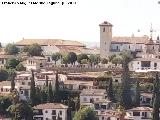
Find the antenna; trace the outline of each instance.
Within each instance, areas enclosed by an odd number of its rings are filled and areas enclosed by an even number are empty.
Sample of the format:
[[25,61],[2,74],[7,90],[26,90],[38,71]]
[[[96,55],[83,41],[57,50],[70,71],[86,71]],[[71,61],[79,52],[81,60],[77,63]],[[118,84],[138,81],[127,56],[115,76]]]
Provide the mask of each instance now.
[[153,31],[152,24],[151,22],[150,34],[150,38],[152,39],[153,35]]

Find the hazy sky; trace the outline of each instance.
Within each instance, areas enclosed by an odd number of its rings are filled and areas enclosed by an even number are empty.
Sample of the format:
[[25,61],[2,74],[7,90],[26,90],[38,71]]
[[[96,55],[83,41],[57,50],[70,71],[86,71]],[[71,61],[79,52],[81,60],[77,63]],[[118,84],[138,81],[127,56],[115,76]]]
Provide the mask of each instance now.
[[[62,2],[66,3],[63,6],[59,4],[55,5],[43,4],[45,5],[32,5],[28,3],[25,5],[2,5],[2,2],[0,2],[0,42],[6,43],[7,42],[15,42],[24,38],[41,38],[66,39],[82,41],[92,42],[99,42],[99,24],[104,21],[108,21],[113,24],[113,36],[130,36],[133,34],[138,35],[142,35],[146,34],[149,35],[149,30],[152,22],[154,31],[154,35],[157,36],[160,32],[160,4],[158,4],[158,0],[63,0],[19,0],[0,0],[3,1],[20,1],[24,2],[35,1],[50,2],[48,1],[57,2]],[[73,5],[67,5],[70,1],[77,3]],[[141,31],[138,33],[138,29]]]

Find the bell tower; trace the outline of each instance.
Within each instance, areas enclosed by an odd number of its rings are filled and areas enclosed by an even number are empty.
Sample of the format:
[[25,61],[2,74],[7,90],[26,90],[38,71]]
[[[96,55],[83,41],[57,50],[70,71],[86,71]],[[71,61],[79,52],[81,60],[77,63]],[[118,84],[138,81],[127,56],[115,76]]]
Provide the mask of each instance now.
[[110,49],[112,37],[112,26],[114,26],[110,23],[106,21],[102,22],[104,23],[99,24],[100,28],[100,57],[103,58],[108,58],[110,54]]

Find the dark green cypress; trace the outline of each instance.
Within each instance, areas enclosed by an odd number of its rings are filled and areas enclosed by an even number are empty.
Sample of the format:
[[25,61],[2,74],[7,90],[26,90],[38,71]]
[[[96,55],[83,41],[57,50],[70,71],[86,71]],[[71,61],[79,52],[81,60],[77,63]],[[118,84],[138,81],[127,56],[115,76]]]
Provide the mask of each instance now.
[[137,79],[136,85],[136,89],[135,102],[135,106],[138,107],[140,106],[140,88],[139,81]]
[[112,78],[109,79],[109,84],[107,88],[106,87],[108,99],[114,102],[115,102],[114,92],[113,89]]
[[34,77],[34,72],[35,71],[31,70],[32,75],[31,80],[30,92],[30,96],[31,104],[32,106],[36,105],[36,97],[35,99],[36,95],[36,91]]
[[159,114],[160,102],[159,104],[160,99],[160,95],[159,86],[160,88],[159,83],[159,77],[157,72],[156,75],[154,83],[154,88],[153,93],[154,91],[153,95],[154,93],[153,106],[153,116],[152,120],[159,120]]
[[52,87],[51,83],[49,83],[48,94],[48,101],[52,103],[54,99]]
[[59,85],[58,76],[58,72],[56,72],[56,76],[55,85],[54,98],[54,102],[58,103],[61,102],[59,92]]

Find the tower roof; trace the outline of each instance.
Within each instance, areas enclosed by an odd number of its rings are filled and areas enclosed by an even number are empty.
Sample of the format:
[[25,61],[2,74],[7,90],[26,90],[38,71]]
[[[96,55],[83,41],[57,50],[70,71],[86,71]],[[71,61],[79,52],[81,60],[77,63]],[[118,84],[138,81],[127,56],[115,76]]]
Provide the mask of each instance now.
[[99,24],[99,26],[114,26],[112,24],[106,21],[102,22],[104,23]]

